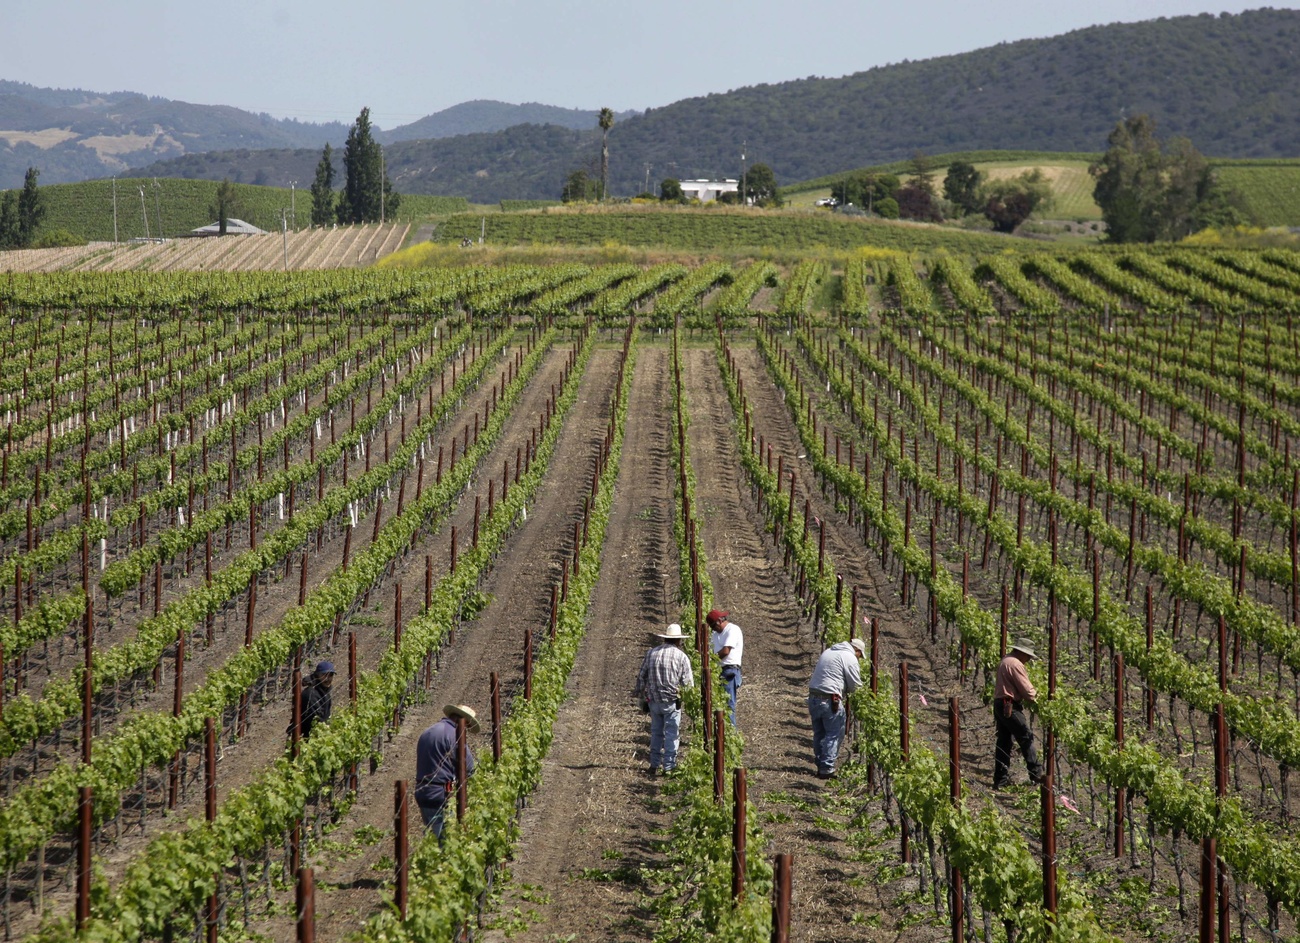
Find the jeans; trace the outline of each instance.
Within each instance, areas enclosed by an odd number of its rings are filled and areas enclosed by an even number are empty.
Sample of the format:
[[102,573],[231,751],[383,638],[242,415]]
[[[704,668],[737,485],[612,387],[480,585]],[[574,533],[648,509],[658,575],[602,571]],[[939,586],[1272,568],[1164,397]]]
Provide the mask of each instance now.
[[651,721],[650,744],[650,769],[670,770],[675,769],[680,738],[681,710],[675,701],[668,702],[651,702],[649,706]]
[[435,806],[418,805],[418,807],[426,830],[431,830],[441,843],[444,830],[446,803]]
[[731,724],[735,727],[735,712],[737,693],[742,685],[742,677],[741,666],[723,666],[722,671],[722,677],[728,696]]
[[809,696],[808,703],[813,732],[813,748],[814,758],[820,774],[834,773],[839,749],[844,736],[846,721],[846,714],[842,701],[839,710],[835,710],[831,699],[819,696]]
[[1036,782],[1041,778],[1043,770],[1036,751],[1034,737],[1022,709],[1013,709],[1009,716],[1005,715],[1003,702],[996,699],[993,708],[997,735],[995,752],[994,787],[1003,786],[1007,781],[1013,743],[1017,745],[1025,759],[1031,780]]

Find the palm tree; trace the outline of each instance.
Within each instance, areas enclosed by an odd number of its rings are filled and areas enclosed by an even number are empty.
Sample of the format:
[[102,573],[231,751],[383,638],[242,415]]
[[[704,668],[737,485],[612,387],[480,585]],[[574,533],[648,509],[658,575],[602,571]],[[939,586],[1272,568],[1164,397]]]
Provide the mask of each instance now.
[[614,112],[609,107],[603,107],[599,113],[598,124],[602,131],[602,200],[607,199],[608,187],[608,132],[614,123],[615,117]]

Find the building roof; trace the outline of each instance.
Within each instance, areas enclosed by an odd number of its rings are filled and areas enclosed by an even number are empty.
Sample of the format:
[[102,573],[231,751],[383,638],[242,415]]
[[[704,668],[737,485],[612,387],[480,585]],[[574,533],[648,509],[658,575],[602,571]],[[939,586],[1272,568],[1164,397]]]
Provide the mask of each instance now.
[[[231,217],[227,217],[226,235],[254,235],[267,234],[265,231],[245,221]],[[205,226],[192,230],[190,236],[207,236],[220,235],[220,225],[218,221]]]

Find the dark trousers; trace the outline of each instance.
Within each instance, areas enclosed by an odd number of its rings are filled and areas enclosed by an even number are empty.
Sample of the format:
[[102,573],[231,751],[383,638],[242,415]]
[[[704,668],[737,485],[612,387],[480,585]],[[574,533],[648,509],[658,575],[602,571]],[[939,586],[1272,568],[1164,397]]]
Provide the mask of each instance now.
[[1016,705],[1008,716],[1004,713],[1004,701],[998,700],[993,705],[996,730],[997,734],[993,783],[995,787],[1004,785],[1007,781],[1013,743],[1017,745],[1026,762],[1031,780],[1036,781],[1041,778],[1042,770],[1036,750],[1034,737],[1022,708]]

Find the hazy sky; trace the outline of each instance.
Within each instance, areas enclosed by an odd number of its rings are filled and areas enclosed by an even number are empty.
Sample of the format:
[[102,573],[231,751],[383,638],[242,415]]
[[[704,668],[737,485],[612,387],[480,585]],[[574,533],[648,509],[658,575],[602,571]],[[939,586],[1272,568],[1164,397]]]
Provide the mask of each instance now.
[[[887,5],[854,0],[706,0],[630,3],[617,0],[432,0],[428,2],[291,0],[3,0],[0,4],[0,78],[43,86],[108,91],[127,90],[198,103],[221,104],[311,121],[350,120],[367,104],[378,127],[391,128],[463,101],[485,99],[587,108],[641,109],[712,92],[815,75],[835,77],[902,60],[958,53],[1008,40],[1054,35],[1094,24],[1200,13],[1236,12],[1261,6],[1220,0],[925,0]],[[1300,3],[1271,1],[1272,7],[1293,8]]]

